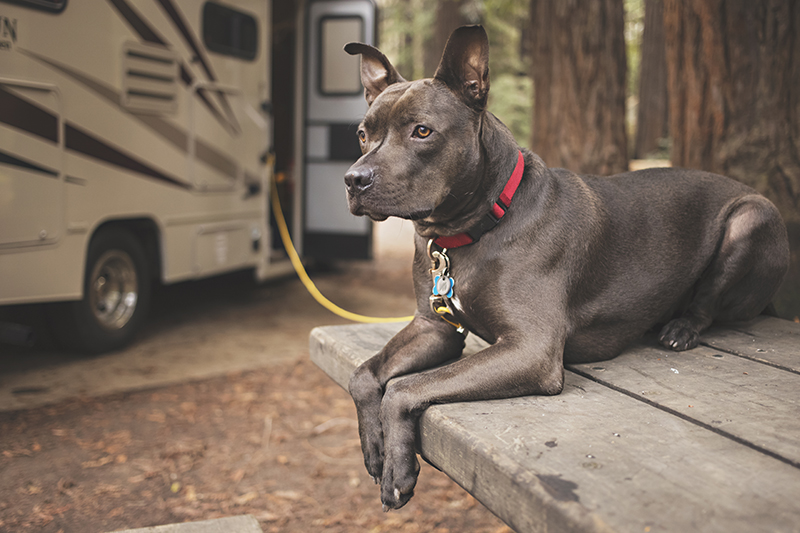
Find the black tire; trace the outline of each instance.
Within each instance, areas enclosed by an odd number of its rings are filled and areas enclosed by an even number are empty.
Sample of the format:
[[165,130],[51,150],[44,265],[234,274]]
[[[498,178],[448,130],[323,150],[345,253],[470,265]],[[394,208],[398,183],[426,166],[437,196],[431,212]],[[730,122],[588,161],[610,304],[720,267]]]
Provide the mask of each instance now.
[[84,277],[84,297],[78,301],[58,303],[51,306],[49,316],[53,333],[60,344],[67,350],[91,354],[97,354],[120,348],[130,343],[143,323],[149,307],[151,291],[147,260],[142,244],[128,229],[109,227],[98,231],[92,239],[89,246]]

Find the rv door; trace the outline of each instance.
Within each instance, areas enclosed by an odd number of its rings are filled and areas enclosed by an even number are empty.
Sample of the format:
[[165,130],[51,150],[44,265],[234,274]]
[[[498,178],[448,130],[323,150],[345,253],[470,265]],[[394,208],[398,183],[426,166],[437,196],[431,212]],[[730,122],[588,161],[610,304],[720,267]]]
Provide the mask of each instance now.
[[320,259],[363,259],[371,257],[372,225],[370,219],[350,215],[346,201],[343,178],[349,166],[361,156],[357,135],[357,128],[367,109],[360,80],[359,58],[346,54],[343,50],[344,44],[353,41],[375,44],[376,6],[371,0],[348,0],[344,1],[311,1],[307,10],[305,50],[306,60],[304,81],[305,85],[303,159],[305,181],[303,251],[305,256]]

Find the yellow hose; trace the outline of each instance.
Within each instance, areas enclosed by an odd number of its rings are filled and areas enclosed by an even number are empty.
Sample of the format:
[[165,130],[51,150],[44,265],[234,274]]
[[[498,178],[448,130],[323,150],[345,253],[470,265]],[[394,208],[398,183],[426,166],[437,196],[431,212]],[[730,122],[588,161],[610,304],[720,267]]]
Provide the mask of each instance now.
[[352,321],[366,323],[381,323],[410,321],[413,316],[383,318],[366,316],[350,312],[338,306],[326,298],[317,288],[308,275],[292,242],[279,200],[277,186],[274,176],[271,180],[271,202],[274,215],[277,222],[280,235],[285,249],[299,278],[309,293],[317,302],[330,311],[339,316]]

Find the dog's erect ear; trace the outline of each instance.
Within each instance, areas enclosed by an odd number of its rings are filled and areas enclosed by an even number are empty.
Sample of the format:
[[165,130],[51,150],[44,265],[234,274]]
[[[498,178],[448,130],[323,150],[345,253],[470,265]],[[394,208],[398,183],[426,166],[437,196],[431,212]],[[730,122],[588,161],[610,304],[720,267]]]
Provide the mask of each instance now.
[[444,82],[470,106],[478,110],[485,108],[489,91],[489,47],[487,34],[481,25],[463,26],[455,30],[448,39],[442,58],[433,78]]
[[366,44],[356,42],[352,42],[345,45],[344,50],[351,55],[361,55],[361,80],[365,90],[365,97],[368,104],[371,105],[377,96],[392,84],[406,81],[396,70],[385,55],[375,48]]

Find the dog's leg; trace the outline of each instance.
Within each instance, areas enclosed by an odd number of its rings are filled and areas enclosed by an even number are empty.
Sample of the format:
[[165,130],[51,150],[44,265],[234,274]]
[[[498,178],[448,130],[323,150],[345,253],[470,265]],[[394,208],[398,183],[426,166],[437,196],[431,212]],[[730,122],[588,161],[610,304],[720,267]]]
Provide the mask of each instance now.
[[387,382],[392,378],[432,367],[460,356],[464,346],[464,337],[448,324],[438,319],[432,319],[417,315],[407,326],[391,339],[381,351],[358,367],[350,378],[349,391],[354,401],[357,411],[359,432],[365,465],[369,474],[378,482],[383,475],[384,451],[384,438],[380,416],[382,399]]
[[432,404],[507,398],[534,394],[545,395],[559,394],[563,386],[563,339],[546,341],[509,335],[477,354],[457,360],[447,365],[392,381],[387,387],[381,406],[381,418],[384,432],[385,452],[381,496],[385,508],[399,509],[412,497],[419,466],[415,451],[415,440],[417,421],[422,412]]
[[684,315],[671,321],[660,331],[659,340],[664,346],[679,351],[695,348],[699,341],[699,334],[715,320],[724,322],[748,320],[759,314],[768,304],[781,282],[788,267],[788,248],[786,244],[785,229],[777,209],[767,200],[760,196],[747,196],[739,200],[728,216],[718,252],[695,287],[695,295]]

